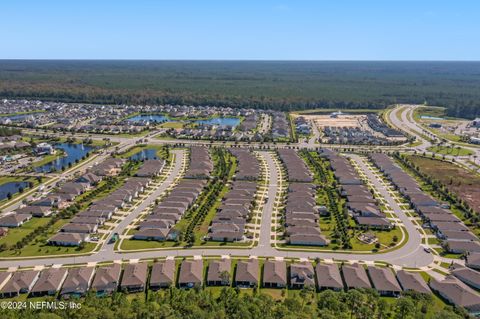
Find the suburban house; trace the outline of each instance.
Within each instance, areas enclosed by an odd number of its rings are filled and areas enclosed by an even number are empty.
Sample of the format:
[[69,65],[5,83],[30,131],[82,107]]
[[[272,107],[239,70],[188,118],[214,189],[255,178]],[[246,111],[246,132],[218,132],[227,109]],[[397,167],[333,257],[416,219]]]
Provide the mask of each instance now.
[[167,259],[167,260],[154,263],[152,267],[150,279],[150,289],[155,290],[162,288],[167,288],[173,285],[175,280],[175,261],[172,259]]
[[1,297],[14,297],[24,293],[29,293],[32,288],[40,276],[40,271],[28,270],[26,271],[15,272],[11,278],[5,284],[0,290]]
[[258,259],[252,258],[247,261],[242,260],[237,263],[235,279],[235,286],[240,287],[249,288],[258,286],[259,278],[259,264]]
[[89,289],[93,279],[94,275],[95,267],[81,267],[79,268],[74,268],[70,269],[61,289],[60,295],[65,298],[68,298],[72,296],[76,297],[80,297],[85,295]]
[[322,263],[318,263],[315,268],[317,279],[317,286],[318,290],[330,289],[333,290],[338,291],[342,290],[344,286],[342,280],[341,276],[340,271],[336,264],[331,263],[331,264]]
[[203,261],[200,259],[195,259],[193,260],[183,260],[181,264],[179,276],[178,280],[178,284],[180,288],[192,288],[196,286],[202,286],[203,282]]
[[97,269],[92,285],[92,289],[96,291],[97,295],[108,295],[116,291],[118,287],[120,279],[121,269],[121,264],[113,264],[115,265],[101,267]]
[[121,282],[120,287],[122,291],[133,292],[140,292],[145,290],[147,280],[148,270],[148,263],[135,263],[133,264],[129,264],[125,267],[122,278]]
[[441,281],[436,279],[432,277],[429,284],[431,289],[437,292],[441,296],[449,302],[457,306],[463,307],[469,311],[472,315],[480,314],[480,295],[478,294],[471,288],[453,276],[449,274],[445,279]]
[[10,228],[19,227],[32,218],[32,215],[28,214],[19,214],[14,213],[6,215],[0,217],[0,227],[8,227]]
[[43,271],[33,287],[30,292],[31,295],[36,297],[40,296],[49,295],[51,296],[56,294],[60,289],[67,276],[68,272],[66,268],[50,268]]
[[315,285],[315,278],[313,266],[310,262],[304,261],[305,262],[292,263],[290,266],[290,287],[294,289],[301,289],[308,286],[313,288]]
[[402,289],[396,279],[394,274],[390,268],[370,266],[367,269],[374,288],[378,291],[380,295],[385,296],[399,296],[402,290]]
[[283,288],[287,286],[287,267],[285,261],[275,260],[268,260],[264,262],[263,277],[263,286],[267,288]]
[[399,270],[396,274],[399,283],[403,291],[414,291],[419,293],[430,294],[431,290],[430,289],[419,273],[409,272],[403,270]]
[[367,275],[365,268],[359,264],[354,264],[350,265],[342,265],[342,271],[343,277],[345,281],[345,285],[347,289],[370,288],[372,288]]
[[207,278],[207,285],[212,286],[230,286],[231,268],[231,260],[228,258],[222,258],[221,260],[217,260],[211,261],[208,267]]

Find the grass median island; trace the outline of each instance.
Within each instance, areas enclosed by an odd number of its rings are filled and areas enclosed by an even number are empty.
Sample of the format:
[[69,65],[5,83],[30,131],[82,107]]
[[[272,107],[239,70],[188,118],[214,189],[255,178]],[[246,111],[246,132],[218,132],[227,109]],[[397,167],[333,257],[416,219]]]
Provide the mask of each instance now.
[[[325,205],[330,213],[328,216],[320,216],[319,221],[320,228],[323,235],[330,240],[330,244],[322,247],[282,244],[278,245],[283,248],[295,248],[325,250],[345,250],[363,252],[371,252],[376,253],[398,248],[399,242],[403,237],[401,229],[397,227],[385,230],[370,229],[357,225],[355,221],[349,216],[345,207],[346,202],[344,198],[339,194],[333,171],[329,167],[328,160],[322,158],[315,152],[304,151],[300,154],[305,160],[307,164],[314,174],[314,182],[318,187],[316,200],[318,205]],[[367,233],[375,236],[376,241],[371,243],[364,242],[359,239],[360,235]]]

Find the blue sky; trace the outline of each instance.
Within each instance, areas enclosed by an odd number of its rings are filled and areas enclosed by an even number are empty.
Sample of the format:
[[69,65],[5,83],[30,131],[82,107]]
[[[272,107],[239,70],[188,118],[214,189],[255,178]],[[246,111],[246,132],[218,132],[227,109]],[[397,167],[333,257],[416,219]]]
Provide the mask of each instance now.
[[367,0],[269,1],[231,0],[215,1],[211,0],[133,1],[86,0],[40,1],[4,0],[0,2],[0,58],[31,59],[251,59],[274,60],[480,60],[480,0],[418,0],[376,1]]

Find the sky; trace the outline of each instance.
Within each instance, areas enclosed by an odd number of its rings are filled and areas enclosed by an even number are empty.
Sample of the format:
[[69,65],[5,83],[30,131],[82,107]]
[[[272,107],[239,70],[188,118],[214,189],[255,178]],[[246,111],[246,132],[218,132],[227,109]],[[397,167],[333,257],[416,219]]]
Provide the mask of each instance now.
[[0,0],[0,59],[123,59],[274,60],[480,60],[480,0],[381,0],[319,0],[315,1],[299,0],[295,1],[253,0],[156,0],[111,1],[107,0],[72,0],[52,1]]

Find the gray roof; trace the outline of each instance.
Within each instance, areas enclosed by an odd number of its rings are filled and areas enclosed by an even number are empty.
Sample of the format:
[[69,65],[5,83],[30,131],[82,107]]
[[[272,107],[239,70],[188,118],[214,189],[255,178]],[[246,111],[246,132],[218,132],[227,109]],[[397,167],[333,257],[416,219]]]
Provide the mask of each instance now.
[[390,268],[378,267],[372,266],[368,266],[368,273],[375,289],[379,291],[394,292],[398,292],[402,291],[402,290],[394,274]]
[[436,291],[440,294],[446,299],[450,302],[454,304],[465,308],[470,311],[474,311],[476,312],[480,311],[480,295],[472,289],[453,276],[449,275],[444,280],[440,281],[436,280],[435,278],[431,278],[430,283],[431,289]]
[[419,273],[409,272],[403,270],[399,270],[396,274],[399,283],[404,291],[408,291],[410,290],[415,291],[421,293],[431,293],[430,289],[422,277]]

